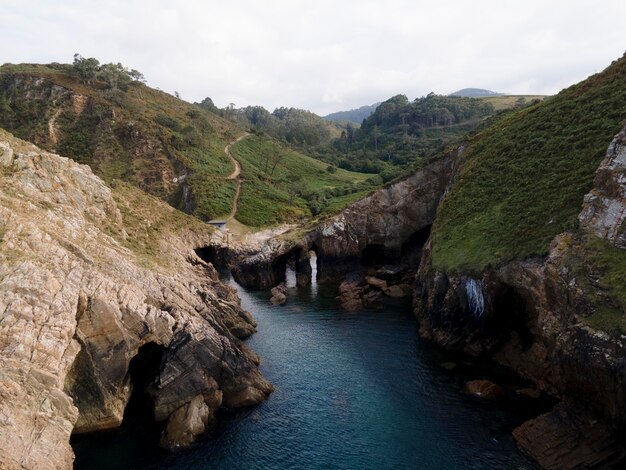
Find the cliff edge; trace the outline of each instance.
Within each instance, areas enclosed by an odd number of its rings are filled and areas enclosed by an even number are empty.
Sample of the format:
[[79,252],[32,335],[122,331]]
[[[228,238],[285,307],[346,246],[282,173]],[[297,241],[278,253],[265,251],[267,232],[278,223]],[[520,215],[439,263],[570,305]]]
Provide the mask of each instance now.
[[193,249],[210,243],[211,228],[124,184],[111,190],[85,166],[41,150],[0,130],[0,468],[72,468],[73,455],[69,442],[70,434],[111,428],[120,425],[128,401],[139,383],[130,371],[133,359],[140,370],[146,357],[156,358],[156,368],[142,391],[151,402],[156,421],[168,421],[161,445],[171,448],[187,445],[212,424],[217,407],[238,407],[260,403],[273,389],[257,370],[259,359],[239,340],[255,332],[255,320],[241,308],[235,290],[221,284],[213,267],[197,257]]

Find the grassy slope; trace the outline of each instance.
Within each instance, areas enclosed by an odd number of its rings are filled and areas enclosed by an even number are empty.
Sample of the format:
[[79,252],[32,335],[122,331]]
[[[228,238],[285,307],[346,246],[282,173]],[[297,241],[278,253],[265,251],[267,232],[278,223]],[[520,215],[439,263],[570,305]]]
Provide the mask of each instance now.
[[489,103],[493,106],[495,111],[499,111],[506,110],[516,107],[520,98],[524,99],[524,103],[529,103],[536,99],[541,100],[547,97],[543,95],[506,95],[502,96],[496,96],[484,97],[476,98],[487,103]]
[[[234,192],[234,184],[221,178],[232,172],[232,165],[224,153],[224,146],[242,132],[236,125],[165,93],[136,82],[132,83],[126,92],[110,93],[99,81],[89,86],[82,83],[63,67],[21,64],[0,66],[0,82],[11,83],[14,78],[42,78],[91,99],[89,106],[79,115],[73,112],[71,103],[52,103],[44,93],[42,99],[30,99],[25,95],[11,101],[7,93],[0,97],[0,124],[22,138],[91,166],[94,171],[106,180],[123,179],[175,204],[178,196],[170,178],[177,175],[181,163],[191,170],[192,176],[188,181],[193,191],[194,215],[204,218],[210,218],[219,213],[229,210]],[[56,120],[61,140],[55,145],[49,140],[48,123],[58,105],[64,108]]]
[[[291,219],[300,216],[309,216],[310,212],[304,200],[296,196],[290,201],[290,186],[295,184],[300,193],[339,188],[345,188],[352,193],[358,191],[356,184],[363,182],[372,175],[351,172],[339,169],[333,173],[327,172],[327,164],[294,151],[274,140],[253,135],[234,145],[231,150],[233,154],[241,163],[243,180],[237,217],[240,222],[253,226],[262,226]],[[349,198],[338,197],[331,200],[334,210],[339,210],[348,204]],[[271,169],[276,154],[281,156],[272,174]],[[265,159],[270,154],[270,162],[266,171]]]
[[626,56],[614,63],[604,71],[538,104],[503,116],[488,128],[471,139],[466,154],[466,160],[457,183],[444,200],[433,228],[433,263],[436,268],[451,272],[479,272],[488,266],[495,266],[511,260],[546,254],[551,240],[557,234],[577,226],[576,218],[581,209],[583,196],[591,187],[595,172],[612,138],[619,130],[626,115]]

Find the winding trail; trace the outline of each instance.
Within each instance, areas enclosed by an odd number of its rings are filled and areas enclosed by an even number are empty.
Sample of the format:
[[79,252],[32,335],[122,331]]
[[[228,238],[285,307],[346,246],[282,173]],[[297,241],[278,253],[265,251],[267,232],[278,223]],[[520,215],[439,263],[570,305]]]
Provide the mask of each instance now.
[[48,122],[48,127],[49,137],[53,145],[57,146],[58,142],[58,135],[56,129],[56,121],[62,111],[60,106],[54,113],[51,117]]
[[240,177],[241,171],[241,166],[239,162],[234,158],[230,150],[232,145],[233,145],[250,135],[246,133],[239,137],[225,147],[224,152],[234,165],[234,169],[232,173],[225,179],[230,180],[236,180],[237,183],[231,211],[226,221],[227,222],[235,218],[237,212],[239,196],[240,196],[241,188],[242,181]]

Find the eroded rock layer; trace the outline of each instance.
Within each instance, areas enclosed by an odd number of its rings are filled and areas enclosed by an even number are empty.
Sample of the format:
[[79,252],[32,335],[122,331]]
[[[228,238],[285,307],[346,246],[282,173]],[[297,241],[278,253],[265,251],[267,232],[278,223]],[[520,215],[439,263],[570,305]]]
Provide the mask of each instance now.
[[[235,290],[221,284],[213,267],[197,257],[192,248],[210,244],[210,229],[127,186],[113,192],[87,167],[43,151],[0,130],[0,468],[71,468],[73,456],[69,443],[70,434],[111,428],[119,425],[134,385],[129,369],[131,361],[144,348],[160,348],[161,354],[155,376],[150,378],[147,391],[152,399],[155,419],[168,421],[162,444],[170,448],[188,444],[209,426],[217,408],[246,406],[261,402],[273,388],[258,372],[258,358],[239,341],[255,331],[254,319],[241,308]],[[133,195],[132,203],[124,198]]]

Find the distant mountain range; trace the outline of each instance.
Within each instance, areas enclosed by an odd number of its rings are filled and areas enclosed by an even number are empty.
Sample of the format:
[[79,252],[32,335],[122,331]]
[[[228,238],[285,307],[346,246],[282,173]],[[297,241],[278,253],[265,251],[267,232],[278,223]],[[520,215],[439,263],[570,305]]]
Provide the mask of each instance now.
[[454,92],[450,94],[450,96],[471,97],[479,97],[498,96],[502,96],[506,94],[502,93],[496,92],[489,90],[477,88],[465,88]]
[[375,104],[363,106],[357,109],[352,109],[348,111],[340,111],[323,116],[323,120],[324,119],[328,121],[335,122],[345,121],[361,125],[362,121],[372,115],[380,103],[375,103]]

